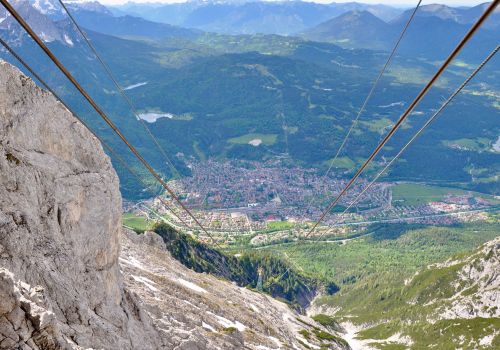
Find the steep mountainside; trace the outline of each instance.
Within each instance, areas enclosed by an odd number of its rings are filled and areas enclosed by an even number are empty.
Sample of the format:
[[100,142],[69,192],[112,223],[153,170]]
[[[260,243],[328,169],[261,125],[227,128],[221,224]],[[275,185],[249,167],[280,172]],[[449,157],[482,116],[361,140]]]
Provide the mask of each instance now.
[[[41,39],[47,42],[58,42],[68,46],[73,46],[78,37],[73,34],[71,29],[68,28],[69,21],[54,21],[47,15],[46,15],[27,1],[23,0],[12,3],[21,16],[28,22],[35,32],[39,34]],[[0,9],[0,33],[2,33],[2,38],[18,44],[24,41],[28,41],[31,39],[25,40],[28,36],[21,28],[17,22],[3,6]]]
[[[257,288],[258,275],[257,271],[259,267],[263,268],[263,290],[275,297],[285,300],[294,307],[300,310],[306,309],[316,294],[332,294],[338,291],[338,286],[332,282],[321,280],[315,280],[307,277],[282,260],[267,254],[262,255],[255,252],[240,253],[235,256],[214,249],[185,234],[180,233],[165,224],[156,225],[155,231],[164,239],[167,249],[175,258],[186,266],[198,272],[206,272],[234,282],[241,286]],[[286,278],[278,278],[281,276],[286,273]]]
[[244,288],[237,287],[231,283],[205,273],[196,273],[187,269],[176,260],[166,253],[167,248],[161,237],[149,231],[140,236],[131,231],[126,231],[123,237],[120,261],[125,276],[125,284],[139,295],[146,305],[145,307],[157,326],[167,334],[172,343],[168,350],[182,343],[182,349],[273,349],[279,348],[304,349],[349,349],[347,343],[334,331],[326,329],[308,317],[296,314],[286,304],[279,302],[264,294],[256,293]]
[[407,282],[409,292],[415,295],[414,301],[435,307],[430,316],[435,320],[487,318],[500,318],[500,268],[500,236],[484,245],[476,252],[468,256],[451,259],[443,263],[431,265]]
[[297,314],[284,304],[264,295],[236,286],[229,282],[187,269],[171,257],[160,237],[151,233],[140,236],[132,232],[121,233],[121,198],[118,188],[118,178],[97,140],[51,95],[36,87],[32,81],[6,62],[0,62],[0,205],[0,349],[81,349],[85,348],[116,349],[264,349],[280,347],[299,349],[317,348],[334,349],[348,349],[346,342],[311,319]]
[[497,349],[500,345],[500,236],[483,245],[472,253],[458,255],[444,262],[430,265],[400,283],[399,279],[383,281],[379,279],[367,301],[370,306],[362,305],[357,306],[347,299],[346,304],[327,307],[319,299],[314,311],[335,314],[337,321],[343,321],[342,325],[358,335],[354,340],[366,346],[372,346],[382,349],[392,349],[396,346],[418,349],[436,348],[441,349]]

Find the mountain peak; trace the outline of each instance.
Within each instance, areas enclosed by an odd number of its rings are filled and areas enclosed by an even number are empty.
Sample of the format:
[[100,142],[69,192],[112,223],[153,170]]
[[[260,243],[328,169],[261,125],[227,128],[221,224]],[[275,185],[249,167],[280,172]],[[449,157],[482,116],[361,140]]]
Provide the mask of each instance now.
[[457,9],[441,4],[430,4],[428,5],[424,5],[419,8],[416,15],[423,16],[436,16],[442,19],[448,19],[457,20]]
[[[54,14],[59,10],[50,4],[50,0],[44,0],[44,2],[28,1],[22,0],[15,4],[17,10],[44,42],[52,42],[57,41],[67,46],[73,46],[77,39],[73,31],[67,31],[68,20],[55,22],[52,17],[58,17]],[[0,18],[4,18],[0,23],[0,29],[8,30],[8,36],[7,40],[11,42],[18,42],[27,35],[17,23],[17,22],[4,8],[0,8]]]
[[309,40],[329,41],[342,44],[351,47],[364,47],[369,40],[372,45],[379,41],[387,40],[388,32],[390,28],[388,24],[368,11],[362,10],[363,11],[353,10],[322,23],[315,27],[301,34]]
[[381,22],[385,23],[385,22],[373,14],[369,11],[365,10],[354,10],[345,13],[336,18],[332,19],[332,21],[336,19],[339,20],[352,20],[371,21]]

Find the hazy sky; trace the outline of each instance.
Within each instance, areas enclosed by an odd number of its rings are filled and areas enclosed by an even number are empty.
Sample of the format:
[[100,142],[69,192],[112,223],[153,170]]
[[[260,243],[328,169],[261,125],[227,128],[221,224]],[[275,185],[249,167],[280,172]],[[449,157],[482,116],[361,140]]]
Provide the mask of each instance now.
[[[488,0],[424,0],[422,4],[426,4],[437,3],[455,6],[466,5],[468,6],[475,5],[486,2]],[[358,0],[358,2],[366,3],[379,4],[384,4],[396,6],[407,6],[416,4],[417,0],[413,1],[409,0]],[[172,3],[185,2],[182,0],[97,0],[104,4],[120,4],[125,3],[129,1],[136,2],[153,2]],[[356,0],[307,0],[319,3],[344,2],[351,2]]]

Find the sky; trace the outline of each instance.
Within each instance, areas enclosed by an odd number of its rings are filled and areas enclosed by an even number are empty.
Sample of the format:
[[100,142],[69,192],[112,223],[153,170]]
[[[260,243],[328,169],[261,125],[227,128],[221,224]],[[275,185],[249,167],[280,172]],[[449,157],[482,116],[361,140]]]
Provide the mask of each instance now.
[[[437,3],[444,4],[452,6],[471,6],[486,2],[489,0],[424,0],[422,4],[426,4]],[[358,2],[374,4],[383,4],[395,6],[399,7],[404,6],[408,6],[415,5],[417,1],[403,0],[357,0]],[[139,3],[151,2],[162,3],[171,3],[186,2],[182,0],[97,0],[104,4],[112,5],[121,4],[125,3],[129,1]],[[338,2],[336,3],[347,2],[351,2],[356,0],[307,0],[311,2],[324,3]],[[273,0],[266,0],[271,1]]]

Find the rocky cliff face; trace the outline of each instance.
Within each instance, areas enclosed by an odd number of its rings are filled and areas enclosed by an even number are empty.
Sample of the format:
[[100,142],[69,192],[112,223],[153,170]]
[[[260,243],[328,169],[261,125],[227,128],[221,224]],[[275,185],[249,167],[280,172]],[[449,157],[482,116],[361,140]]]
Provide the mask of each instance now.
[[[381,282],[381,288],[384,294],[375,294],[384,304],[367,304],[377,310],[367,318],[367,314],[355,309],[341,310],[342,304],[325,304],[319,298],[309,312],[333,314],[346,330],[345,338],[354,349],[404,348],[413,349],[500,349],[500,235],[471,252],[463,252],[443,262],[428,265],[402,281],[395,279],[384,286]],[[365,301],[358,297],[354,299],[361,303]],[[391,302],[385,302],[379,295],[387,299]],[[342,314],[347,316],[339,316],[340,309]]]
[[121,215],[121,198],[118,189],[118,180],[109,160],[96,139],[51,95],[36,87],[33,82],[7,63],[1,62],[0,67],[0,267],[1,274],[0,321],[0,348],[12,348],[26,343],[32,348],[50,348],[69,347],[75,344],[85,347],[130,349],[142,344],[154,348],[154,337],[139,338],[154,330],[137,310],[134,298],[122,285],[118,262]]
[[[0,63],[0,349],[225,349],[320,348],[334,349],[345,347],[341,339],[330,333],[310,319],[298,315],[279,302],[208,275],[199,274],[184,267],[171,258],[159,237],[152,233],[142,236],[129,232],[121,235],[121,201],[117,177],[99,142],[51,95],[36,87],[32,81],[6,62]],[[317,338],[304,336],[315,332],[321,334]],[[122,237],[124,248],[120,251]]]

